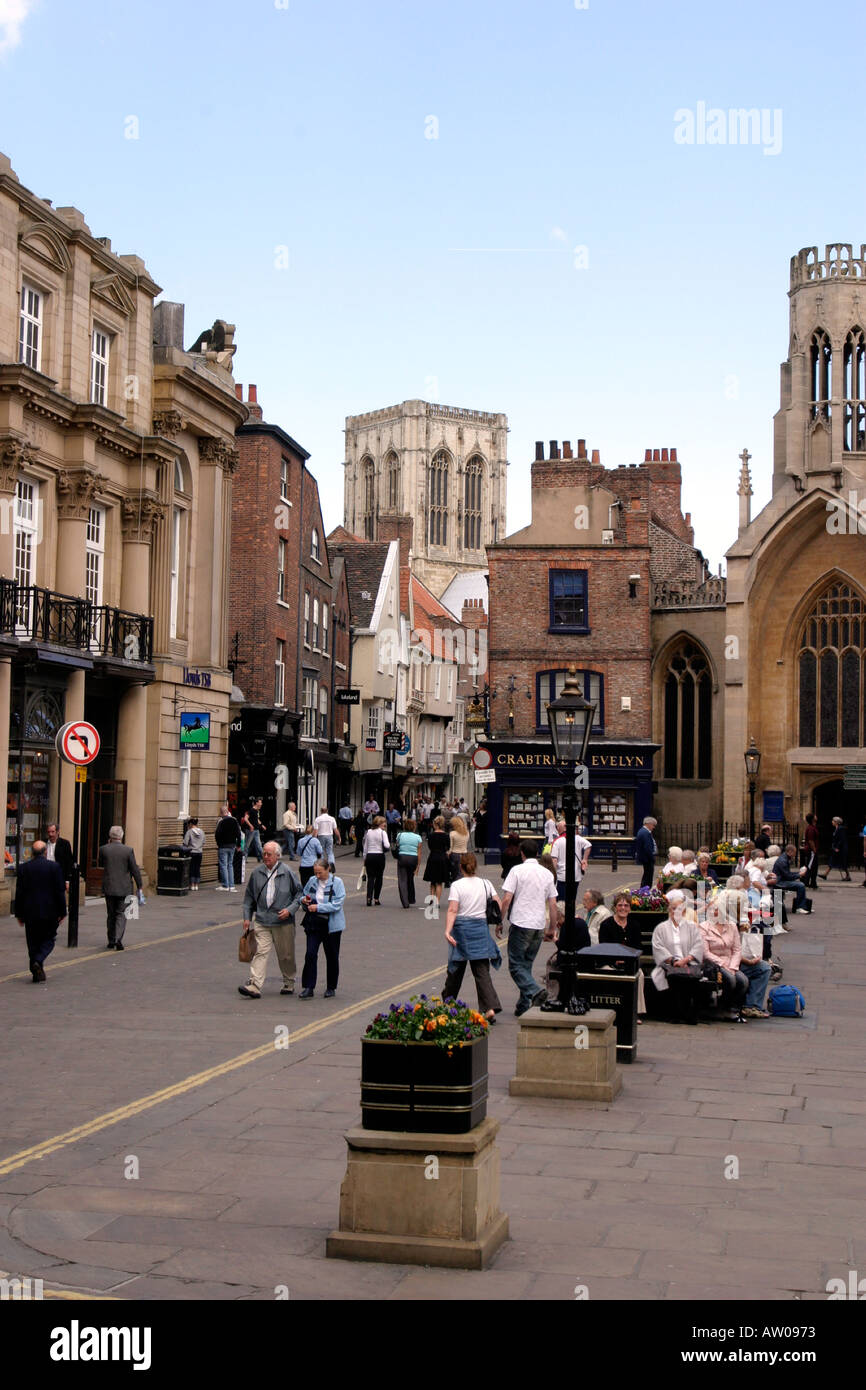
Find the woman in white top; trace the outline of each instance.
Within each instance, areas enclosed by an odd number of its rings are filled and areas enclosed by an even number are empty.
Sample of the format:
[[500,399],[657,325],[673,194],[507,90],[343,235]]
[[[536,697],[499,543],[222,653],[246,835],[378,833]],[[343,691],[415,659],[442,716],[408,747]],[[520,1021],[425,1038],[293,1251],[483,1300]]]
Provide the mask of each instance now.
[[377,815],[364,837],[363,848],[367,885],[367,906],[380,905],[380,897],[387,854],[390,849],[390,842],[387,834],[385,818]]
[[545,838],[548,844],[552,844],[558,836],[557,826],[553,808],[546,808],[544,813],[545,817],[544,828],[544,832]]
[[661,872],[665,875],[675,875],[683,872],[682,864],[683,856],[683,850],[677,846],[671,846],[668,850],[668,861]]
[[653,932],[652,947],[655,963],[652,979],[657,991],[661,993],[671,989],[673,996],[672,1002],[680,1019],[687,1024],[696,1024],[702,965],[705,951],[703,937],[697,925],[687,920],[685,914],[686,897],[682,891],[674,889],[667,894],[669,913],[668,920],[657,925]]
[[442,995],[443,1001],[457,998],[468,961],[474,977],[478,996],[478,1007],[492,1024],[502,1007],[490,975],[491,961],[497,970],[501,964],[501,953],[492,938],[486,916],[486,904],[492,898],[501,908],[501,902],[493,887],[487,880],[477,877],[477,860],[473,853],[464,853],[460,858],[461,875],[450,887],[445,935],[449,945],[448,969]]
[[460,859],[468,850],[469,835],[467,826],[462,817],[453,814],[450,823],[449,857],[452,869],[452,877],[458,878],[460,871]]
[[200,828],[197,818],[191,817],[185,834],[183,838],[183,846],[191,850],[190,865],[190,883],[191,891],[199,891],[201,872],[202,855],[206,837],[204,831]]

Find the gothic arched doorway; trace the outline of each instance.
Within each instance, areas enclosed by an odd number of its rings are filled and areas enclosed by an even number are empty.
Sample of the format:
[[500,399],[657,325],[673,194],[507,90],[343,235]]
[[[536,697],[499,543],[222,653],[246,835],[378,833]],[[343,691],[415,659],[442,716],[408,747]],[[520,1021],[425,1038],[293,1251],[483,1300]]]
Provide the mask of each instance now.
[[819,833],[819,853],[822,864],[827,862],[832,836],[832,817],[841,815],[847,829],[849,864],[859,865],[862,861],[862,844],[860,833],[866,823],[866,793],[844,790],[842,778],[834,778],[817,786],[813,793],[813,809],[817,817]]

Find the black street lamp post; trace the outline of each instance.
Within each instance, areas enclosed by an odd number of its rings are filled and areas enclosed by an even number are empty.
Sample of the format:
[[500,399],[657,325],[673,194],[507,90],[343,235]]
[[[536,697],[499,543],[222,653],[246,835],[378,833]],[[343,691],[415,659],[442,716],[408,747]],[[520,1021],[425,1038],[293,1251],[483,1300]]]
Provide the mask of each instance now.
[[757,785],[757,779],[762,755],[756,746],[753,736],[750,740],[750,745],[744,756],[748,779],[749,801],[749,838],[754,841],[755,833],[755,797]]
[[578,942],[576,927],[576,889],[575,856],[577,812],[577,796],[574,784],[576,769],[584,764],[587,747],[597,708],[596,704],[585,700],[579,688],[576,668],[572,665],[568,670],[562,694],[547,706],[547,715],[555,756],[570,780],[563,796],[563,808],[566,825],[565,846],[566,865],[564,919],[558,938],[558,964],[561,970],[558,1000],[540,1006],[546,1011],[580,1015],[588,1012],[588,1004],[576,996],[576,982]]

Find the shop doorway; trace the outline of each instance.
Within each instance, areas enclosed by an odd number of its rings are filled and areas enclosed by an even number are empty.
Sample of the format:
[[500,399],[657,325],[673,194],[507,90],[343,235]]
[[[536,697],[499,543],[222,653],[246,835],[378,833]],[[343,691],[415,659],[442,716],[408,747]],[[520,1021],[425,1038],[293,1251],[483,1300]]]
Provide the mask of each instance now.
[[84,865],[87,895],[100,894],[102,889],[102,871],[98,864],[99,848],[108,841],[109,828],[114,825],[125,826],[127,795],[127,782],[114,780],[94,780],[87,783],[87,810],[85,824],[82,828],[82,837],[86,847]]
[[844,790],[843,782],[840,778],[828,781],[815,788],[813,794],[813,809],[817,817],[819,832],[819,855],[822,863],[826,863],[829,855],[833,829],[831,820],[835,816],[842,816],[848,835],[848,855],[849,865],[861,865],[863,844],[860,838],[860,833],[866,823],[866,793]]

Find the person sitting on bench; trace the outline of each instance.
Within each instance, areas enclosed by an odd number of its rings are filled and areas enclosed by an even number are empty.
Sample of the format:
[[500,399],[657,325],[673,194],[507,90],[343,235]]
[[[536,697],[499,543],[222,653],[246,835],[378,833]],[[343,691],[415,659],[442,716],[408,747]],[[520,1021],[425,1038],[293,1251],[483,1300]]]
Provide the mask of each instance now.
[[796,853],[796,845],[787,844],[782,854],[778,855],[773,866],[773,872],[767,876],[768,884],[783,891],[793,891],[795,896],[794,901],[794,909],[797,914],[807,915],[811,913],[811,904],[807,898],[805,887],[802,881],[808,871],[804,867],[795,872],[793,864]]

